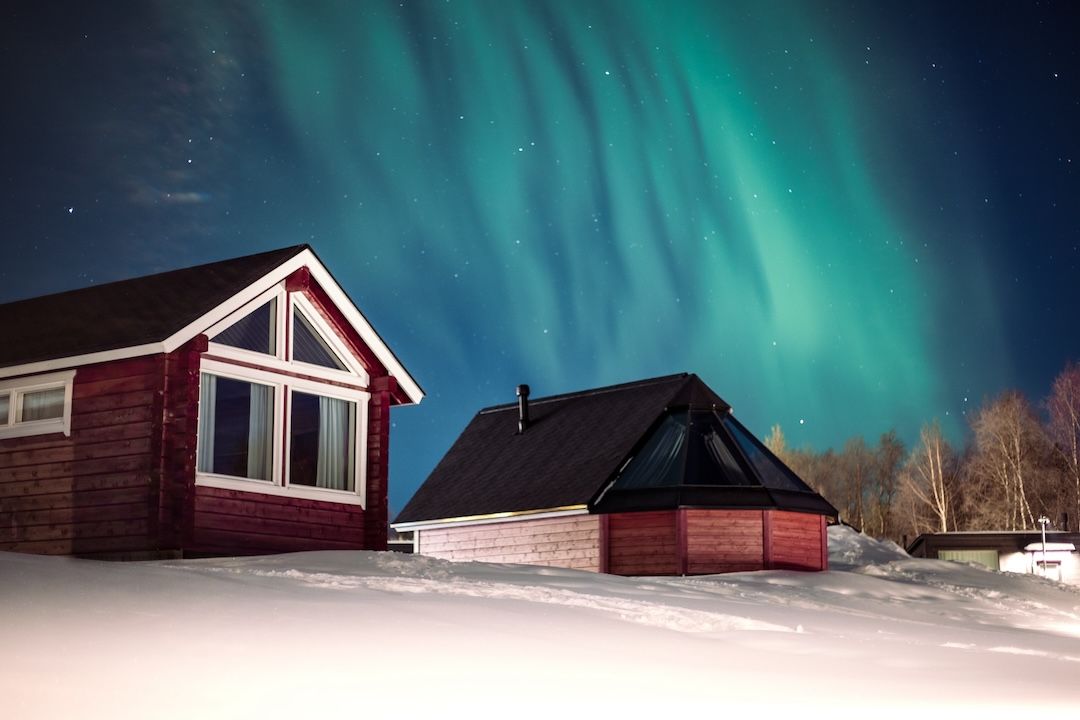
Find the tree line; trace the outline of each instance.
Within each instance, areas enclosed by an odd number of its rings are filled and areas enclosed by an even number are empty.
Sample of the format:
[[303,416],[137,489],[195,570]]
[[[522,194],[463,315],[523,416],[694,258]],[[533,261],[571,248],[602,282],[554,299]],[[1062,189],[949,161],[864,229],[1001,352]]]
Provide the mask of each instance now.
[[1051,519],[1050,529],[1077,531],[1080,520],[1080,365],[1071,362],[1056,378],[1048,396],[1036,405],[1018,391],[1009,390],[985,402],[970,418],[970,432],[964,446],[955,448],[943,435],[937,419],[924,425],[913,448],[907,448],[893,429],[881,435],[876,444],[869,444],[861,437],[850,438],[840,450],[815,451],[788,447],[780,426],[775,424],[765,444],[839,511],[841,519],[871,535],[904,543],[925,532],[1038,529],[1041,514]]

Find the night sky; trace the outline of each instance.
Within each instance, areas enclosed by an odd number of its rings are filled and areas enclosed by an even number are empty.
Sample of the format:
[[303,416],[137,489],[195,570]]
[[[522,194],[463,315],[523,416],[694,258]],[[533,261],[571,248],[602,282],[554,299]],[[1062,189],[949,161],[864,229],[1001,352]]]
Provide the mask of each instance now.
[[5,3],[0,18],[3,87],[0,302],[309,242],[428,394],[421,406],[396,410],[391,445],[391,507],[399,510],[478,408],[514,399],[514,385],[527,381],[539,396],[681,371],[697,372],[758,435],[778,421],[793,445],[837,446],[854,433],[872,439],[892,427],[911,442],[922,422],[938,417],[956,440],[964,437],[967,413],[1007,387],[1041,399],[1066,361],[1080,358],[1078,263],[1080,259],[1080,12],[1070,3],[842,3],[397,1],[365,2]]

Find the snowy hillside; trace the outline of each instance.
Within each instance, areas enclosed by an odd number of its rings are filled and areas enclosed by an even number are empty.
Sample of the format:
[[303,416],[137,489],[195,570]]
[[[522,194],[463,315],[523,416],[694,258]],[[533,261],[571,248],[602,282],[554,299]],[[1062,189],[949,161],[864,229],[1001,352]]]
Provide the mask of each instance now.
[[5,718],[272,718],[403,717],[454,710],[480,716],[608,716],[614,707],[631,717],[709,706],[714,714],[740,708],[797,708],[801,716],[909,716],[914,708],[933,718],[963,707],[985,717],[1013,716],[1020,710],[1080,709],[1080,592],[1038,578],[1000,574],[952,563],[910,559],[898,548],[834,527],[830,532],[833,572],[812,574],[777,571],[691,578],[635,579],[523,566],[460,564],[395,554],[328,552],[244,559],[123,564],[0,553],[0,692]]

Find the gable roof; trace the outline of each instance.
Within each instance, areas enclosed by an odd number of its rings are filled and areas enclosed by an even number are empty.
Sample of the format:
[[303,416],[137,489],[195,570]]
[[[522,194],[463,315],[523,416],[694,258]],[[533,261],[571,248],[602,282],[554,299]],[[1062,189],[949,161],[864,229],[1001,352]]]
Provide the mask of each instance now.
[[38,297],[0,304],[0,327],[4,328],[5,342],[0,344],[0,377],[34,373],[57,367],[66,367],[174,350],[215,324],[249,300],[244,294],[257,294],[279,282],[300,267],[309,267],[315,278],[413,402],[420,402],[423,392],[306,244],[272,251]]
[[4,328],[9,341],[0,345],[0,368],[159,342],[171,336],[303,250],[303,245],[274,251],[53,294],[0,305],[0,327]]
[[[685,373],[529,401],[530,422],[524,433],[518,433],[518,411],[516,403],[483,409],[478,413],[394,521],[400,524],[590,505],[595,511],[608,512],[612,500],[603,498],[609,484],[641,448],[669,411],[678,408],[729,417],[731,407],[694,374]],[[818,501],[800,509],[836,514],[832,507],[803,484],[806,491]],[[625,499],[640,492],[619,494],[621,504],[616,509],[643,509],[627,505]],[[764,497],[765,506],[779,506],[771,497]]]

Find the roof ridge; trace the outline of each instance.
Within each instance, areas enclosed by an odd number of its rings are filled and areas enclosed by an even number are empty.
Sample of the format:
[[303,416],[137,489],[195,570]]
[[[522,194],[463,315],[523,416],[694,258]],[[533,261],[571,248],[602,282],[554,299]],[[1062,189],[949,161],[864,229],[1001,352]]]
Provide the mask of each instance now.
[[[588,397],[669,382],[678,379],[691,377],[693,373],[683,372],[641,380],[582,390],[537,398],[528,400],[530,406],[576,398]],[[516,410],[519,405],[515,402],[483,407],[477,414],[482,415],[509,410]]]
[[[231,258],[216,260],[180,268],[175,268],[158,272],[118,279],[103,283],[86,285],[43,295],[36,295],[0,303],[0,308],[25,302],[34,302],[48,298],[54,298],[64,295],[105,288],[124,283],[169,275],[224,263],[249,260],[253,258],[281,253],[284,260],[292,257],[306,249],[311,249],[308,244],[302,243]],[[285,253],[290,250],[294,251],[285,258]]]

